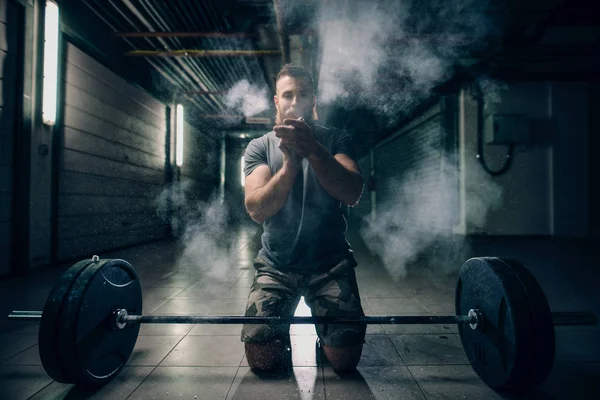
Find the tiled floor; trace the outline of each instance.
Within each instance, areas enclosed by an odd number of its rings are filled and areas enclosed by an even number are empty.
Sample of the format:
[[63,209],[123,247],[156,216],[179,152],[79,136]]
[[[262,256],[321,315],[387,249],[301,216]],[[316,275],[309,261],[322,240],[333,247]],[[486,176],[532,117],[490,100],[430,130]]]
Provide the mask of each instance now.
[[[249,369],[239,337],[240,325],[143,325],[133,354],[127,365],[115,379],[96,393],[86,393],[72,386],[54,382],[47,376],[40,363],[37,344],[37,323],[8,322],[4,318],[0,323],[0,399],[73,399],[88,398],[127,399],[416,399],[501,399],[510,397],[496,393],[485,385],[472,370],[462,348],[456,325],[370,325],[357,374],[341,377],[336,374],[315,346],[316,333],[311,325],[297,325],[291,327],[293,371],[286,376],[258,377]],[[574,308],[592,309],[600,316],[599,286],[600,266],[589,247],[572,243],[550,243],[546,240],[487,239],[469,243],[454,264],[446,256],[443,268],[432,268],[432,260],[416,263],[404,279],[391,279],[376,257],[371,256],[356,233],[351,231],[347,237],[355,248],[359,265],[357,272],[364,308],[368,315],[404,314],[409,315],[452,314],[457,269],[467,257],[479,255],[498,255],[515,257],[525,262],[539,280],[555,310]],[[234,236],[236,251],[230,254],[234,266],[229,274],[212,279],[211,285],[187,264],[177,262],[182,251],[172,241],[157,242],[102,255],[103,258],[123,258],[131,262],[140,274],[144,295],[144,314],[242,315],[253,274],[251,262],[260,242],[257,227],[238,229]],[[600,399],[600,330],[596,327],[557,327],[557,359],[550,378],[535,393],[511,397],[524,399]],[[36,272],[25,278],[0,281],[0,310],[4,316],[12,309],[42,310],[46,296],[64,267],[49,271]],[[295,315],[309,315],[309,309],[301,302]]]

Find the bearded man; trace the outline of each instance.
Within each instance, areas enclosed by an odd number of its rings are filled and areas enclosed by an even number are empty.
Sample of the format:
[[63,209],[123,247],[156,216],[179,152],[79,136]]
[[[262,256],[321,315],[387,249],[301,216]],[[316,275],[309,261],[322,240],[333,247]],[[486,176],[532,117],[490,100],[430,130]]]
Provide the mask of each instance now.
[[[277,110],[276,123],[272,131],[250,142],[244,154],[245,207],[252,219],[263,226],[260,251],[254,260],[255,278],[248,297],[245,316],[292,316],[302,295],[314,316],[349,317],[364,316],[355,274],[356,262],[353,251],[345,236],[347,228],[341,205],[355,206],[362,195],[364,184],[361,172],[357,164],[351,136],[340,130],[327,128],[316,124],[316,99],[314,82],[310,73],[304,67],[288,64],[281,69],[276,79],[275,106]],[[244,324],[241,335],[249,365],[254,371],[272,371],[289,365],[289,325]],[[318,343],[336,372],[341,374],[355,370],[361,356],[366,330],[365,324],[316,324]]]

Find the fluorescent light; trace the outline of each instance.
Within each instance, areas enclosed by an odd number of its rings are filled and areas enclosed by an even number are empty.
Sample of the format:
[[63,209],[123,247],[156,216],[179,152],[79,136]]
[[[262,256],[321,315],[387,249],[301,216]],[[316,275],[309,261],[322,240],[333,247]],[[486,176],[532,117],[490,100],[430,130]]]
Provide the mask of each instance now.
[[176,108],[176,162],[177,166],[181,167],[183,163],[183,151],[184,119],[184,112],[182,104],[178,104]]
[[55,123],[56,119],[57,107],[58,66],[59,23],[59,9],[57,4],[51,1],[46,1],[45,14],[44,72],[43,87],[43,99],[42,118],[44,123],[51,126]]
[[244,158],[242,155],[240,164],[241,166],[241,186],[244,187],[245,185],[245,180],[244,169],[245,163]]

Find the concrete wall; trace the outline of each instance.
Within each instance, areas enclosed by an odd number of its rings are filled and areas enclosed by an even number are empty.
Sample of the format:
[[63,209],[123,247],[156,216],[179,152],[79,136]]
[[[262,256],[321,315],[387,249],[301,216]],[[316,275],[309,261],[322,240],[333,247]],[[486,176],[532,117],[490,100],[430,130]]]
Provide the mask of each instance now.
[[74,45],[67,43],[64,83],[63,125],[60,133],[61,143],[59,147],[60,159],[58,167],[53,173],[59,175],[57,217],[56,222],[58,246],[56,251],[58,260],[69,260],[86,256],[91,256],[90,252],[99,252],[156,239],[166,236],[165,224],[157,213],[156,200],[164,189],[165,179],[165,166],[166,106],[145,92],[133,86]]
[[[460,97],[460,146],[462,223],[458,231],[465,234],[480,233],[496,235],[553,235],[563,237],[586,237],[589,233],[589,165],[588,142],[589,134],[588,85],[584,82],[523,82],[509,84],[506,90],[500,91],[495,108],[496,113],[514,113],[525,114],[531,121],[531,139],[523,145],[517,145],[512,166],[506,174],[495,177],[485,174],[477,159],[477,103],[473,92],[468,88],[462,89]],[[480,187],[490,185],[500,188],[502,193],[498,204],[489,209],[484,221],[474,225],[470,213],[478,211],[474,205],[481,194]],[[484,145],[485,159],[491,169],[497,169],[503,164],[507,150],[506,146]]]

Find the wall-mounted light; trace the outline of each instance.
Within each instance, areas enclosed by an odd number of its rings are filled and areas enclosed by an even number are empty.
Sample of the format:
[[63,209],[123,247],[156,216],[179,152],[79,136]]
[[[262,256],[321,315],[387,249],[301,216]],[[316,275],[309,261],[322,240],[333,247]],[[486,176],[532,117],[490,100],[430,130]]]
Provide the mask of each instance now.
[[245,185],[245,178],[244,169],[245,163],[244,158],[242,155],[240,163],[241,167],[241,186],[244,187]]
[[44,64],[43,68],[44,72],[43,87],[43,97],[42,118],[44,123],[51,126],[55,124],[57,109],[58,69],[59,22],[59,9],[57,4],[52,1],[47,0],[45,10],[44,55]]
[[176,108],[176,165],[181,167],[183,163],[183,158],[184,124],[184,110],[182,105],[178,104]]

